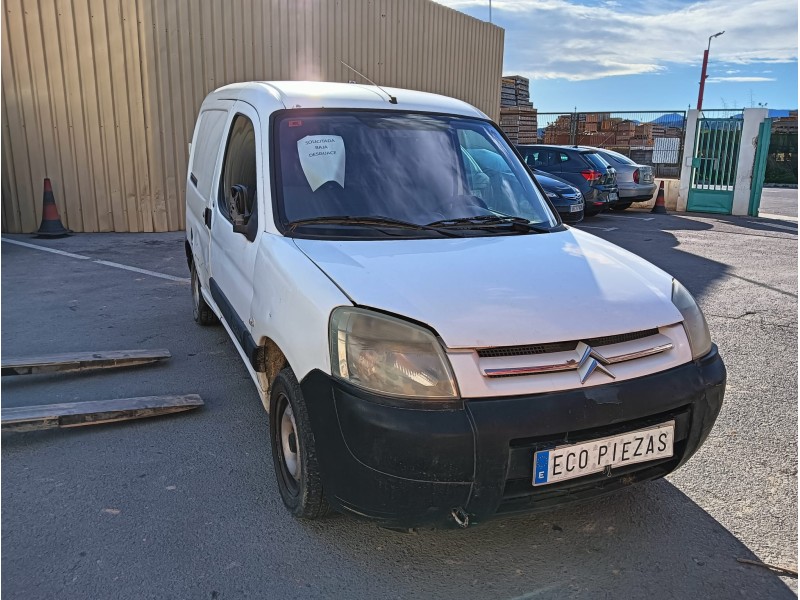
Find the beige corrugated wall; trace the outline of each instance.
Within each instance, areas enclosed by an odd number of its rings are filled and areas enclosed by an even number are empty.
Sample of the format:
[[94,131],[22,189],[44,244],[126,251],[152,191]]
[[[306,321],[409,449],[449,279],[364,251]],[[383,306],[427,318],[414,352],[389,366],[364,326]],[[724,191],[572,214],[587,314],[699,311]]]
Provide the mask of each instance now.
[[35,232],[41,219],[42,178],[50,176],[63,223],[74,231],[166,231],[184,227],[183,197],[190,139],[199,105],[210,90],[235,81],[297,79],[344,81],[361,80],[338,62],[343,59],[381,84],[441,93],[466,100],[496,119],[499,113],[499,89],[502,66],[503,30],[426,0],[3,0],[2,65],[2,230],[6,232]]

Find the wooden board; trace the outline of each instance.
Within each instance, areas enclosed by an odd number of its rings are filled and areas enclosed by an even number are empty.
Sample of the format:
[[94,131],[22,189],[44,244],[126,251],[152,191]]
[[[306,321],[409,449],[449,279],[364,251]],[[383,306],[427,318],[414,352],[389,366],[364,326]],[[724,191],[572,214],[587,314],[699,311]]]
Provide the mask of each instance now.
[[0,361],[2,376],[32,374],[54,372],[70,372],[109,368],[135,366],[152,363],[172,357],[167,349],[156,349],[154,350],[133,350],[58,354],[29,357],[5,358]]
[[181,395],[153,396],[32,406],[28,407],[4,408],[0,410],[0,417],[3,431],[29,431],[58,428],[66,428],[143,418],[175,413],[191,410],[203,405],[201,397],[195,394]]

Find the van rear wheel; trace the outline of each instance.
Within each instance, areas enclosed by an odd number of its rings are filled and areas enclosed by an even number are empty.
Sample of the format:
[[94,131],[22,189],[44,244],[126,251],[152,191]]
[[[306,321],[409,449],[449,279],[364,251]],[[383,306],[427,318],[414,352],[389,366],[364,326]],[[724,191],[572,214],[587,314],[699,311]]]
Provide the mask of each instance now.
[[200,284],[196,269],[192,261],[191,272],[191,287],[193,306],[193,317],[196,322],[203,326],[213,325],[217,323],[218,319],[204,299],[200,290]]
[[279,489],[284,504],[295,517],[310,520],[324,517],[330,510],[324,495],[316,454],[315,442],[301,389],[291,369],[285,368],[278,375],[273,383],[270,398],[269,420],[270,424],[270,437],[274,466]]

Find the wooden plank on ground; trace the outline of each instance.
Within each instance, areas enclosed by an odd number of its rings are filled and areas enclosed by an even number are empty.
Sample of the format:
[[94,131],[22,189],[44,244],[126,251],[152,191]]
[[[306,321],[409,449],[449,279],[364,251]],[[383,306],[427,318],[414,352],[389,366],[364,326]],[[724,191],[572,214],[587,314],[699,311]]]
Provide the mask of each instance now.
[[171,414],[191,410],[203,405],[201,397],[195,394],[175,395],[141,397],[33,406],[27,407],[4,408],[0,410],[0,417],[3,431],[29,431],[58,428],[66,428],[129,420]]
[[27,357],[3,358],[0,362],[2,376],[13,375],[22,375],[55,372],[68,372],[145,365],[172,357],[167,349],[151,349],[149,350],[127,350],[57,354]]

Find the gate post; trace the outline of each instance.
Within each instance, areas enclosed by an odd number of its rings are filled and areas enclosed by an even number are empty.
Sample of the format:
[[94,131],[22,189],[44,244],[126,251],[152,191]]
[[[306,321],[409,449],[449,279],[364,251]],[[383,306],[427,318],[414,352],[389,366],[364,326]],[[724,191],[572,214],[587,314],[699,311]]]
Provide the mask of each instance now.
[[692,160],[694,156],[696,133],[699,115],[699,111],[695,109],[691,109],[687,111],[684,132],[683,149],[682,153],[683,161],[681,164],[679,189],[677,202],[676,211],[681,212],[685,212],[687,207],[692,169]]
[[760,124],[757,144],[753,178],[748,215],[757,217],[759,212],[761,196],[765,177],[766,166],[770,149],[770,143],[772,122],[772,118],[767,118]]
[[768,117],[768,109],[762,108],[743,109],[743,123],[739,156],[737,163],[736,179],[732,210],[732,215],[748,215],[755,162],[755,158],[760,124]]

